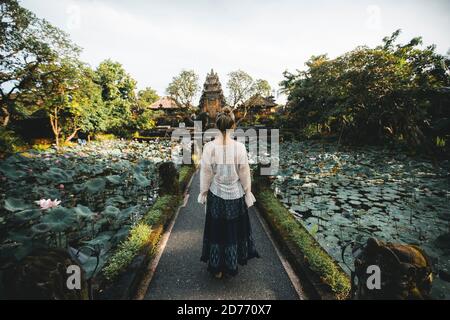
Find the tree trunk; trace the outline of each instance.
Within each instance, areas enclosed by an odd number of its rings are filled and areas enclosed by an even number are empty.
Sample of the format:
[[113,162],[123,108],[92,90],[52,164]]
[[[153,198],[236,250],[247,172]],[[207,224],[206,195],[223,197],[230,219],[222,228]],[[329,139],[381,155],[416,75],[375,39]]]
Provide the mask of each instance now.
[[7,107],[3,107],[2,110],[2,111],[4,115],[3,122],[2,120],[2,125],[5,129],[9,123],[10,117],[10,112],[9,112]]
[[77,133],[81,128],[76,128],[72,133],[72,134],[67,137],[65,141],[66,142],[70,142],[70,140],[72,140],[75,136]]
[[59,149],[59,138],[61,129],[59,128],[58,117],[58,109],[56,106],[53,111],[53,114],[50,114],[50,123],[52,128],[53,134],[54,132],[56,148]]

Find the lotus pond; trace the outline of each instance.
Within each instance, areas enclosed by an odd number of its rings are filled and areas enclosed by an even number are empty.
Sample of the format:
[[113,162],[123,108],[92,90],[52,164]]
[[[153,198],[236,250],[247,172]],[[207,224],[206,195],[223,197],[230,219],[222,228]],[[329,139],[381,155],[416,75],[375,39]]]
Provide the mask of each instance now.
[[[143,142],[119,140],[101,142],[93,142],[83,146],[66,147],[61,154],[52,149],[44,152],[32,151],[14,155],[0,162],[0,257],[2,262],[20,260],[30,253],[33,248],[45,246],[70,247],[74,250],[84,246],[100,248],[100,264],[97,268],[99,271],[115,247],[128,236],[130,228],[134,225],[154,202],[157,196],[157,163],[170,160],[171,152],[170,141],[158,140]],[[88,275],[93,272],[97,262],[97,258],[93,257],[87,260],[84,267]]]
[[[341,248],[348,242],[355,239],[363,244],[369,237],[376,237],[385,241],[400,243],[416,244],[422,247],[432,259],[434,266],[448,274],[450,270],[450,216],[449,161],[445,161],[436,166],[424,159],[412,158],[396,150],[390,150],[380,147],[342,148],[338,151],[335,145],[310,142],[285,142],[280,147],[280,173],[272,182],[272,189],[277,196],[297,219],[302,223],[335,260],[340,263],[344,270],[348,271],[341,258]],[[439,299],[450,299],[450,284],[436,277],[433,283],[432,297]],[[351,265],[352,259],[350,251],[345,260]]]

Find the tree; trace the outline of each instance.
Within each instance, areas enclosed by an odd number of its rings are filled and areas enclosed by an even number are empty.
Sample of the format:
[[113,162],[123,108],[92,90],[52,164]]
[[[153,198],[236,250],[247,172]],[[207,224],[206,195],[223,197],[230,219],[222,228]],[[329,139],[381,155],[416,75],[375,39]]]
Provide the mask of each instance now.
[[133,111],[134,124],[134,128],[138,130],[150,130],[156,126],[157,118],[163,116],[163,112],[150,109],[149,110],[149,106],[160,98],[156,91],[149,87],[139,91],[137,95],[137,100],[136,107]]
[[95,83],[96,74],[91,68],[80,63],[76,70],[76,83],[71,93],[70,102],[70,113],[66,115],[64,130],[64,133],[66,137],[66,142],[71,140],[79,130],[90,134],[105,131],[107,128],[108,112],[102,98],[101,92],[101,87]]
[[253,80],[251,76],[245,72],[241,70],[237,70],[232,72],[228,74],[229,78],[227,83],[227,87],[229,92],[228,104],[234,109],[236,108],[250,98],[255,92],[255,88]]
[[136,129],[141,130],[149,130],[155,127],[157,122],[157,118],[163,117],[164,116],[164,112],[159,110],[156,110],[146,109],[136,117],[135,125]]
[[48,75],[43,79],[42,95],[42,107],[47,113],[53,133],[54,133],[56,146],[59,148],[61,140],[69,141],[81,130],[88,132],[105,129],[105,121],[106,117],[104,105],[101,96],[101,90],[99,86],[94,83],[94,72],[89,68],[77,60],[69,59],[64,59],[53,64],[45,66],[44,72]]
[[108,116],[107,119],[107,126],[108,130],[117,134],[125,134],[126,130],[129,129],[132,124],[132,108],[136,103],[136,99],[134,91],[136,86],[136,81],[128,74],[120,63],[109,60],[102,61],[96,70],[96,83],[101,86],[102,97],[106,107]]
[[156,91],[156,90],[153,89],[149,87],[139,91],[137,97],[138,95],[138,108],[142,110],[158,100],[160,98]]
[[431,151],[430,146],[440,135],[437,124],[450,116],[448,108],[442,108],[450,99],[448,90],[442,90],[450,86],[450,79],[446,74],[446,70],[441,67],[443,59],[448,59],[436,53],[433,45],[421,49],[422,38],[418,37],[412,39],[406,44],[398,44],[397,39],[400,33],[399,29],[389,37],[384,38],[382,45],[373,48],[359,47],[332,60],[325,55],[314,56],[306,63],[307,69],[296,74],[285,73],[285,80],[280,84],[288,95],[288,109],[297,127],[305,132],[312,131],[319,133],[335,133],[352,142],[381,143],[387,141],[403,142],[412,147],[424,147]]
[[62,57],[77,57],[81,50],[70,41],[65,33],[44,20],[38,18],[32,13],[19,5],[16,0],[10,0],[0,3],[0,22],[1,26],[0,41],[0,92],[1,98],[0,102],[2,122],[3,127],[7,127],[12,117],[29,114],[33,112],[40,99],[44,80],[52,71],[48,67]]
[[253,89],[256,95],[257,94],[263,97],[267,97],[271,95],[271,87],[268,81],[266,80],[261,79],[257,79],[254,83],[254,89]]
[[192,70],[184,70],[177,76],[173,77],[172,82],[167,86],[166,92],[178,105],[187,108],[192,108],[192,102],[194,98],[200,90],[199,82],[199,78],[197,74]]

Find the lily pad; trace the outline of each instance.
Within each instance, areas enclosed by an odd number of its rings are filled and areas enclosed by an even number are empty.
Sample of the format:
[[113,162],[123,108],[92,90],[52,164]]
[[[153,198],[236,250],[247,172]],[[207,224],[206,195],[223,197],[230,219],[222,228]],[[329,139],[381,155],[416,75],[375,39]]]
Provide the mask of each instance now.
[[104,177],[108,180],[107,181],[113,184],[118,185],[122,183],[122,178],[118,175],[111,175]]
[[74,225],[76,221],[76,217],[72,210],[64,207],[58,207],[51,210],[41,218],[41,222],[49,224],[53,232],[62,232]]
[[149,180],[143,175],[139,173],[135,173],[134,176],[138,185],[141,187],[148,187],[150,184],[150,180]]
[[2,167],[0,170],[4,175],[10,179],[15,180],[19,180],[25,177],[26,175],[25,171],[17,170],[11,165],[2,165]]
[[42,175],[42,177],[54,183],[66,183],[73,182],[73,178],[72,177],[73,173],[60,169],[61,168],[52,167],[46,172]]
[[114,206],[107,206],[102,213],[107,216],[110,217],[115,217],[120,213],[120,209]]
[[90,180],[85,183],[85,186],[88,192],[92,194],[98,193],[103,191],[105,187],[105,180],[102,178],[95,178]]
[[75,213],[80,217],[85,218],[91,218],[96,214],[90,210],[90,208],[79,204],[74,208],[73,208]]
[[30,205],[25,203],[22,199],[12,198],[6,198],[4,204],[4,208],[9,211],[16,212],[14,211],[19,211],[27,209],[31,206]]
[[31,231],[36,235],[40,234],[44,234],[49,232],[52,230],[52,226],[48,223],[39,223],[35,225],[34,224],[31,228]]
[[110,232],[104,232],[100,234],[95,238],[91,240],[87,241],[85,241],[85,243],[91,246],[99,246],[103,248],[107,247],[110,240],[114,234],[115,233],[108,231]]
[[106,200],[105,204],[108,205],[122,204],[126,204],[128,202],[124,197],[120,195],[116,195],[116,196],[111,197]]
[[27,221],[32,220],[37,218],[41,215],[42,211],[38,209],[28,209],[23,211],[17,212],[16,211],[15,216],[18,220],[23,221]]
[[119,215],[120,220],[124,220],[128,219],[131,215],[131,214],[135,212],[137,208],[137,206],[134,206],[127,208],[121,211]]

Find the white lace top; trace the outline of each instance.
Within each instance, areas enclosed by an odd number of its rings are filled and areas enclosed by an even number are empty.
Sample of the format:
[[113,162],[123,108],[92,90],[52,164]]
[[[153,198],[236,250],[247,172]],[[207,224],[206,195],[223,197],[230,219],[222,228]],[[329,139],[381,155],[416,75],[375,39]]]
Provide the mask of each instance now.
[[198,197],[198,202],[204,204],[209,190],[215,195],[227,200],[233,199],[237,199],[245,195],[245,201],[248,207],[252,206],[256,200],[251,191],[251,178],[247,152],[245,145],[232,139],[227,136],[225,145],[223,142],[223,137],[220,134],[215,140],[205,144],[200,165],[200,193]]

